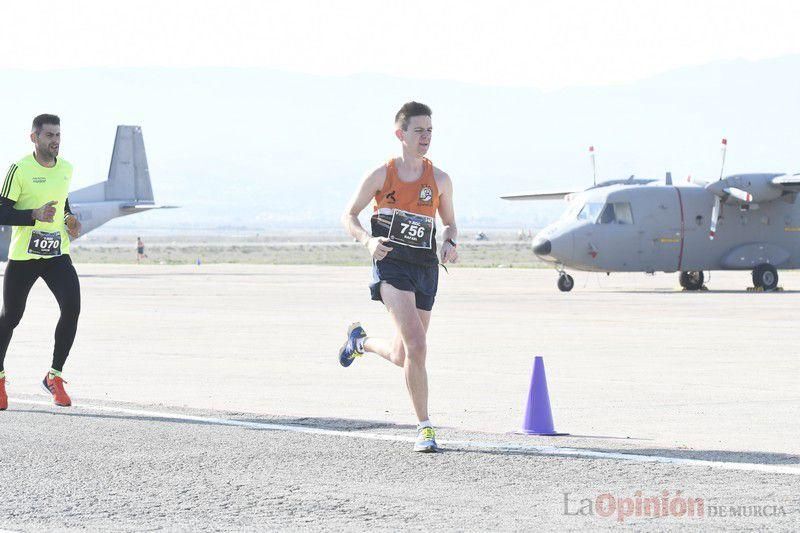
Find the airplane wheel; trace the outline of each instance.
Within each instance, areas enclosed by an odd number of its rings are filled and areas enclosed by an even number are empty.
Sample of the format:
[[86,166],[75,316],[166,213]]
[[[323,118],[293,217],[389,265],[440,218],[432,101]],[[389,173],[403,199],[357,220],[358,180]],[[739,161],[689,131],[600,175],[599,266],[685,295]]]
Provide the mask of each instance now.
[[681,272],[679,278],[680,285],[686,290],[695,291],[702,288],[704,280],[704,273],[701,271],[691,271],[687,272]]
[[771,291],[778,287],[778,274],[775,267],[769,264],[762,264],[755,268],[752,273],[752,279],[755,287],[761,288],[765,291]]
[[558,280],[557,285],[560,291],[567,292],[571,291],[574,286],[574,280],[571,276],[566,274],[560,275]]

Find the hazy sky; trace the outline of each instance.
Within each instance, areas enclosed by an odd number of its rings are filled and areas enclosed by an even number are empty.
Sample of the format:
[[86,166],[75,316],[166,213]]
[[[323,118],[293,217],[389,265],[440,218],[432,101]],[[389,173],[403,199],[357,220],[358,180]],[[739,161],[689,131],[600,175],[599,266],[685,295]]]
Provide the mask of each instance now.
[[408,0],[402,1],[360,0],[225,1],[105,0],[2,0],[0,18],[5,21],[0,37],[0,68],[44,69],[107,66],[151,66],[184,67],[209,66],[263,67],[323,75],[343,75],[372,72],[419,79],[441,78],[492,85],[520,85],[549,89],[576,85],[620,83],[643,78],[678,67],[741,58],[754,60],[800,53],[797,25],[800,15],[800,1],[713,0],[523,1]]

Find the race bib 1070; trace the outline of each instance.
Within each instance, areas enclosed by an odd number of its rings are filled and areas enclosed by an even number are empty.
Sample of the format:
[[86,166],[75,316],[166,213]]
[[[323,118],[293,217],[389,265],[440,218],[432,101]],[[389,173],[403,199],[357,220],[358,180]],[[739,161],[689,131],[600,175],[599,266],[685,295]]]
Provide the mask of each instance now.
[[46,232],[34,230],[29,241],[28,252],[30,254],[44,256],[61,256],[61,232]]
[[434,221],[433,217],[408,212],[398,209],[394,209],[389,232],[389,240],[393,242],[414,248],[428,249],[432,249],[432,238],[434,227]]

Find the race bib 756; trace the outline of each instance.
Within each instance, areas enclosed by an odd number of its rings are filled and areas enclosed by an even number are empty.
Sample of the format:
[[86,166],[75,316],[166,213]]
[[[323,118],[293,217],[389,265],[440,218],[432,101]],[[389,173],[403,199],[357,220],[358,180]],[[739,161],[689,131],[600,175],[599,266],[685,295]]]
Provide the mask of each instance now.
[[389,232],[389,240],[393,242],[414,248],[431,249],[434,226],[434,221],[433,217],[412,213],[398,209],[394,209]]

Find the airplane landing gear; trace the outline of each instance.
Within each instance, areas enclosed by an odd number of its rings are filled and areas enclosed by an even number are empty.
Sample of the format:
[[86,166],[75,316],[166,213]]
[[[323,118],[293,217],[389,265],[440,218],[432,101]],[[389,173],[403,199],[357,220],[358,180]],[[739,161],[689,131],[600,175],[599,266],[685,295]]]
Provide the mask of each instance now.
[[776,289],[778,284],[778,274],[776,269],[773,265],[767,264],[760,264],[752,271],[752,278],[754,286],[765,291],[771,291]]
[[681,272],[679,278],[680,285],[685,289],[691,291],[695,291],[699,290],[703,287],[704,277],[704,273],[701,271],[688,271],[684,272]]
[[563,292],[567,292],[571,291],[574,286],[574,279],[569,275],[562,271],[559,276],[557,284],[559,290]]

